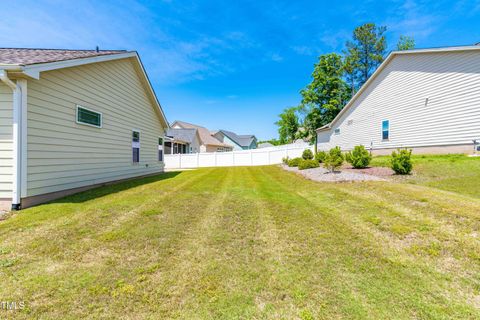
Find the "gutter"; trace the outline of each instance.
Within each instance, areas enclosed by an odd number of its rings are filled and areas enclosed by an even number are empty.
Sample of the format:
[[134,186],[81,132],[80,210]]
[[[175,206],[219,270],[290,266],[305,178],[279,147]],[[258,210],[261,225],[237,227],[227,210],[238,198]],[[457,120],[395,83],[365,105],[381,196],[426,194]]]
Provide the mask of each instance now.
[[15,83],[9,78],[6,70],[0,68],[0,80],[13,90],[13,95],[13,138],[12,136],[13,144],[13,174],[12,197],[12,210],[19,210],[21,207],[21,183],[22,177],[21,173],[22,163],[22,153],[21,155],[22,147],[22,96],[22,87],[19,82]]

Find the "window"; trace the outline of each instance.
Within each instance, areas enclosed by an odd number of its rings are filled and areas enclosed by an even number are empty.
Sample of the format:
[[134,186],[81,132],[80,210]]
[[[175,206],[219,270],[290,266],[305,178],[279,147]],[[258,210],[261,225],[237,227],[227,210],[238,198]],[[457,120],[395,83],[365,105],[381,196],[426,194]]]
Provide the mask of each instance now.
[[382,139],[384,140],[388,140],[389,138],[389,120],[385,120],[383,121],[382,122]]
[[135,131],[132,131],[132,159],[133,163],[139,163],[140,153],[140,133],[141,132],[133,130]]
[[159,138],[158,141],[158,161],[163,161],[163,138]]
[[340,128],[336,128],[334,131],[335,136],[336,135],[339,135],[340,133]]
[[102,127],[102,114],[77,105],[76,123],[88,125],[100,128]]

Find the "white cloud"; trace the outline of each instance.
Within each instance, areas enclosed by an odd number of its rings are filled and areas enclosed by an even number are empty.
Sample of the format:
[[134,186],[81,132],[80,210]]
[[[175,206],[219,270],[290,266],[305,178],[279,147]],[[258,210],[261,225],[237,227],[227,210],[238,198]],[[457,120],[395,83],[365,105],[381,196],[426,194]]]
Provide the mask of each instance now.
[[280,55],[277,53],[275,53],[271,55],[271,60],[275,62],[280,62],[284,60],[284,58]]
[[300,55],[304,55],[309,56],[314,55],[315,50],[311,47],[307,46],[292,46],[291,49],[296,53]]
[[440,16],[431,14],[431,6],[418,3],[413,0],[407,0],[399,7],[395,8],[394,12],[396,17],[388,20],[383,24],[388,26],[389,30],[395,33],[413,36],[417,39],[426,38],[436,31],[438,26],[442,20]]

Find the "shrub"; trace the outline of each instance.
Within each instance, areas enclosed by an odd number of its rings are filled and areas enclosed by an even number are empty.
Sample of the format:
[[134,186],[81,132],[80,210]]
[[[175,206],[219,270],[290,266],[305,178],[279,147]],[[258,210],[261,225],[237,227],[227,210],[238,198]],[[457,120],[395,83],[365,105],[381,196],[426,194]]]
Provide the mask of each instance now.
[[398,149],[397,151],[393,151],[391,156],[390,165],[393,171],[397,174],[401,174],[403,175],[408,174],[412,171],[413,167],[413,165],[411,159],[412,150],[402,149]]
[[326,157],[327,153],[324,151],[320,151],[315,154],[315,161],[316,159],[319,163],[323,163]]
[[289,157],[288,156],[283,158],[282,159],[282,163],[286,165],[288,165],[289,161]]
[[301,170],[313,168],[315,168],[319,167],[319,165],[318,161],[311,159],[305,159],[299,162],[298,169]]
[[299,163],[304,159],[300,158],[294,158],[289,160],[288,165],[290,167],[298,167]]
[[324,167],[333,172],[342,165],[344,160],[344,156],[341,151],[340,147],[337,146],[329,150],[326,157],[324,161]]
[[370,154],[363,145],[358,145],[360,146],[355,146],[354,149],[346,154],[346,161],[352,165],[355,169],[365,168],[369,165],[371,160],[372,160],[372,156]]
[[302,154],[302,158],[305,160],[312,160],[314,157],[312,151],[309,149],[305,149]]

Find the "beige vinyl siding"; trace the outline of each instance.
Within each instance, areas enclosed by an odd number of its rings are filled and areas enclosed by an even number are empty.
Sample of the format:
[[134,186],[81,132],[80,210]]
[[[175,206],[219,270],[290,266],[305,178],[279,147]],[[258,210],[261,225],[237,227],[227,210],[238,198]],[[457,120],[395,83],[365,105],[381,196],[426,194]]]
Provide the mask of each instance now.
[[12,101],[13,97],[12,90],[0,81],[0,199],[5,198],[11,198],[12,194],[13,160],[12,162],[13,150],[13,145],[12,141],[13,129],[12,123],[13,109]]
[[[146,89],[141,82],[133,62],[128,59],[117,60],[41,73],[41,80],[31,80],[28,84],[28,159],[27,196],[32,196],[163,171],[163,163],[158,161],[158,138],[164,135],[164,129],[161,124],[160,116],[148,96]],[[102,129],[76,123],[76,109],[77,105],[102,113]],[[134,165],[132,161],[132,130],[140,130],[140,162]]]
[[[331,141],[327,144],[323,133],[319,132],[319,148],[325,148],[337,144],[345,150],[361,143],[369,148],[372,143],[375,148],[416,147],[471,144],[473,139],[480,139],[480,51],[469,52],[452,52],[397,55],[392,59],[346,112],[333,124],[329,133]],[[390,138],[386,141],[382,140],[382,120],[390,120]],[[338,136],[333,133],[338,128],[342,131]]]

